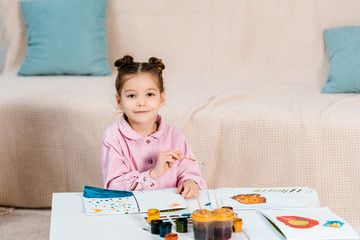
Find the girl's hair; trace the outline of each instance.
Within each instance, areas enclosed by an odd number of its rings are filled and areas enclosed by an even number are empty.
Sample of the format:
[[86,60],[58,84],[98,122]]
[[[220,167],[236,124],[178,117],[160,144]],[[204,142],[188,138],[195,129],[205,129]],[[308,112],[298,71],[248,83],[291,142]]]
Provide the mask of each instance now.
[[151,74],[156,77],[158,86],[161,94],[164,90],[162,72],[166,68],[161,59],[154,57],[149,58],[149,62],[134,62],[132,56],[126,55],[123,58],[116,60],[114,64],[118,71],[118,74],[115,83],[116,90],[119,96],[120,96],[121,91],[124,84],[129,78],[132,75],[143,73],[147,73]]

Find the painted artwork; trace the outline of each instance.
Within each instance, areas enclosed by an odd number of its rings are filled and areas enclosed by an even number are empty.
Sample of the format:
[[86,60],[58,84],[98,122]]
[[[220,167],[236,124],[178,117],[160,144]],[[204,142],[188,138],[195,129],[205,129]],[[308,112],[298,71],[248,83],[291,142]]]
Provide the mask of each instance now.
[[176,194],[176,188],[171,188],[148,191],[123,191],[111,190],[86,186],[85,185],[83,193],[83,201],[86,215],[120,214],[143,213],[147,212],[148,209],[153,208],[159,209],[161,211],[167,210],[184,209],[187,207],[184,199],[178,194]]
[[280,217],[276,217],[276,219],[288,226],[293,228],[306,229],[319,225],[319,221],[308,218],[296,216],[278,216]]
[[261,196],[260,194],[239,194],[232,197],[231,198],[243,204],[255,204],[264,203],[266,202],[266,198]]
[[340,221],[327,221],[324,225],[324,226],[329,227],[340,228],[344,223]]
[[328,208],[324,207],[324,208],[318,207],[320,208],[293,208],[283,209],[261,210],[258,212],[265,217],[263,219],[270,222],[269,226],[277,226],[272,228],[289,240],[293,239],[314,240],[318,240],[322,239],[331,240],[354,239],[359,239],[358,234],[354,231],[350,225],[346,223],[343,219]]

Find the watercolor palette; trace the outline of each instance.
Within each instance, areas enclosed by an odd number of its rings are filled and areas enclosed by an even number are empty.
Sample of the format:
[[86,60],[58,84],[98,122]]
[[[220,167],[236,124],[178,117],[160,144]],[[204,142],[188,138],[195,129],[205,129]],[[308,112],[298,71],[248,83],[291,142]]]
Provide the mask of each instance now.
[[[160,215],[159,219],[163,221],[164,222],[171,222],[175,227],[175,223],[176,219],[181,218],[187,218],[188,220],[188,224],[191,225],[194,223],[190,217],[190,213],[182,213],[184,214],[180,214],[164,215]],[[144,219],[147,223],[147,216],[145,216]]]

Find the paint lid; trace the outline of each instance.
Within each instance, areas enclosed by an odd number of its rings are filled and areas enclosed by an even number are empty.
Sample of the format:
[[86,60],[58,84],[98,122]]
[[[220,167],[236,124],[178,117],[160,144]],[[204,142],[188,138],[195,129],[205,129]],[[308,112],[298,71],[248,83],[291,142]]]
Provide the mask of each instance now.
[[155,215],[160,213],[161,212],[157,209],[148,209],[147,214],[150,215]]
[[178,240],[178,235],[175,233],[167,233],[165,236],[165,240]]
[[226,221],[233,220],[235,218],[235,214],[234,213],[231,209],[225,208],[217,208],[219,209],[215,209],[213,212],[215,216],[215,221]]
[[193,221],[202,222],[210,222],[214,221],[215,217],[213,213],[210,211],[206,209],[201,209],[203,210],[198,209],[193,212],[192,213],[190,217]]

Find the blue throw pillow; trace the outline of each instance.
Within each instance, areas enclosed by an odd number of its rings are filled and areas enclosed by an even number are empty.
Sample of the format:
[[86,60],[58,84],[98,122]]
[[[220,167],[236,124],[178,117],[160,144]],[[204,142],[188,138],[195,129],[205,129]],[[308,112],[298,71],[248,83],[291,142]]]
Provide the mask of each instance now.
[[101,75],[110,75],[111,71],[108,61],[108,50],[106,30],[106,22],[107,0],[33,0],[29,1],[23,1],[20,3],[26,27],[28,46],[25,59],[20,68],[18,75]]
[[360,26],[352,26],[350,27],[343,27],[324,30],[324,36],[329,59],[329,70],[326,82],[322,90],[323,93],[360,93]]

